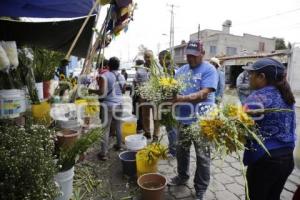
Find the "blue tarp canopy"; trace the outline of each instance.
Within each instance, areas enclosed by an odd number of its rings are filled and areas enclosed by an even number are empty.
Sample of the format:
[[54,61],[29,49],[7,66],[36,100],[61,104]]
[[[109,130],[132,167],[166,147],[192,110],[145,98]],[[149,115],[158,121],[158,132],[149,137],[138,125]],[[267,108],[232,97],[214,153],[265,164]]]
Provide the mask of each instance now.
[[67,18],[78,17],[87,15],[93,6],[95,0],[0,0],[0,16],[19,17],[27,17],[50,18]]
[[[18,46],[23,46],[23,45],[39,47],[67,53],[72,43],[83,23],[86,18],[75,18],[77,19],[52,22],[28,22],[0,19],[0,40],[9,41],[16,41]],[[88,50],[92,37],[92,29],[95,24],[96,15],[93,15],[89,20],[84,29],[76,44],[72,54],[81,57],[86,57]]]
[[[85,18],[93,7],[95,0],[0,0],[0,16],[16,18],[22,17],[37,18],[65,18],[59,21],[53,21],[50,19],[46,22],[40,22],[32,20],[28,22],[8,19],[0,19],[0,40],[9,41],[16,41],[19,46],[27,45],[30,46],[35,46],[67,53]],[[73,51],[72,54],[81,57],[85,57],[87,53],[92,36],[92,29],[95,24],[96,15],[93,15],[89,20],[77,42]]]

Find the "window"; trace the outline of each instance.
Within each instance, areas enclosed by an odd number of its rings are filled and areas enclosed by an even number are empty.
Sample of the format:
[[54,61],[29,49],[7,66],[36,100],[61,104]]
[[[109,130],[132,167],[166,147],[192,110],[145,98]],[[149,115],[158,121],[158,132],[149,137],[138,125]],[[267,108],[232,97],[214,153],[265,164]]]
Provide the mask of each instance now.
[[214,56],[215,55],[217,54],[217,50],[216,46],[210,46],[210,52],[209,53]]
[[265,43],[263,42],[259,42],[259,52],[264,52],[265,50]]
[[178,49],[173,50],[176,52],[174,52],[175,56],[180,56],[181,52],[181,49],[180,48]]
[[226,47],[226,55],[229,56],[236,55],[237,53],[237,48],[233,47]]

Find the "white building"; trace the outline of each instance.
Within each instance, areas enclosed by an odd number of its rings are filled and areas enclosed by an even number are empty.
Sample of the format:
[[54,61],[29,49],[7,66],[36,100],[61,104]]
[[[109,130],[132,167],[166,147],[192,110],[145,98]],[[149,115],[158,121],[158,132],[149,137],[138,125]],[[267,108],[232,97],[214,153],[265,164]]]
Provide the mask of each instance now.
[[[199,39],[203,42],[205,51],[206,53],[205,58],[208,59],[215,56],[220,57],[227,56],[244,55],[256,53],[272,53],[275,49],[275,38],[269,38],[247,34],[246,33],[241,36],[230,34],[231,21],[227,20],[223,23],[223,27],[222,31],[218,30],[205,29],[199,32],[194,33],[190,35],[190,40],[195,40]],[[186,63],[186,59],[184,53],[185,42],[181,42],[183,43],[174,47],[174,59],[176,64],[182,64]]]

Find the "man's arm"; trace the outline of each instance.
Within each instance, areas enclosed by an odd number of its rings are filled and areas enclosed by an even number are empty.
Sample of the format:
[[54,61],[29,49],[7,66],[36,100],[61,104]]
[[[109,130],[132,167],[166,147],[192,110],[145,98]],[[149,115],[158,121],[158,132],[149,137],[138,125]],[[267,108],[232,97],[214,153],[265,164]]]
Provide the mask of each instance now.
[[209,93],[214,92],[214,89],[212,88],[204,88],[199,91],[194,93],[192,93],[188,95],[179,95],[175,98],[174,103],[178,102],[182,103],[185,102],[192,103],[196,103],[200,102],[208,98]]
[[97,80],[97,81],[99,88],[98,90],[89,89],[88,92],[90,94],[96,94],[100,96],[102,96],[103,95],[107,84],[106,83],[105,79],[101,76],[99,76]]

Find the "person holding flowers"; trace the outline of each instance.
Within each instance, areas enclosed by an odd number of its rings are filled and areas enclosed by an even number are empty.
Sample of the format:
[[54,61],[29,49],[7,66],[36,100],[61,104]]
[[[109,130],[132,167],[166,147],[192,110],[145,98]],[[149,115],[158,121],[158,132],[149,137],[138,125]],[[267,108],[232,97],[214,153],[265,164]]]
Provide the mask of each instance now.
[[[144,135],[147,139],[151,139],[150,124],[150,111],[152,108],[153,118],[154,128],[152,137],[153,141],[157,141],[160,133],[160,126],[159,121],[157,118],[157,111],[154,107],[150,105],[151,103],[148,104],[149,100],[149,99],[140,98],[141,105],[142,117],[142,122],[144,131]],[[153,52],[150,50],[146,50],[144,53],[144,62],[145,60],[144,66],[147,73],[143,74],[145,76],[143,84],[144,84],[150,81],[149,80],[151,73],[148,71],[153,70],[157,68],[154,67],[154,62]],[[138,74],[140,72],[137,72],[137,76]]]
[[249,191],[249,196],[251,200],[279,200],[285,183],[288,177],[291,173],[294,167],[293,156],[293,151],[295,144],[295,129],[296,125],[295,120],[295,99],[286,78],[286,68],[278,61],[271,58],[262,58],[251,65],[242,67],[250,73],[250,86],[254,91],[245,100],[244,105],[247,109],[249,115],[253,109],[259,109],[263,110],[274,109],[289,110],[284,112],[263,112],[259,116],[256,111],[252,113],[258,129],[259,134],[263,137],[263,143],[270,155],[255,141],[249,140],[246,145],[246,149],[244,153],[244,164],[248,166],[246,174]]
[[196,199],[202,200],[210,181],[210,150],[208,146],[201,146],[192,140],[183,142],[186,138],[184,136],[184,130],[193,124],[193,122],[197,121],[197,115],[204,111],[208,107],[213,106],[215,102],[215,96],[214,92],[216,91],[218,82],[218,74],[214,66],[202,59],[205,53],[202,41],[194,41],[192,40],[188,42],[186,49],[187,64],[178,69],[175,75],[175,79],[182,79],[186,85],[179,95],[173,101],[176,107],[176,117],[179,123],[177,146],[176,152],[177,162],[177,169],[178,175],[174,177],[169,181],[168,185],[181,185],[186,183],[190,176],[189,172],[190,152],[190,147],[192,142],[194,143],[196,154],[196,170],[194,178],[194,185],[196,193]]
[[[172,68],[171,63],[172,65],[171,54],[166,50],[159,52],[159,63],[165,72],[171,76],[169,77],[174,77],[175,73],[175,71],[173,67]],[[177,129],[174,127],[166,125],[166,129],[169,143],[168,147],[169,151],[169,155],[173,157],[176,157],[176,141],[177,133],[176,135]]]

